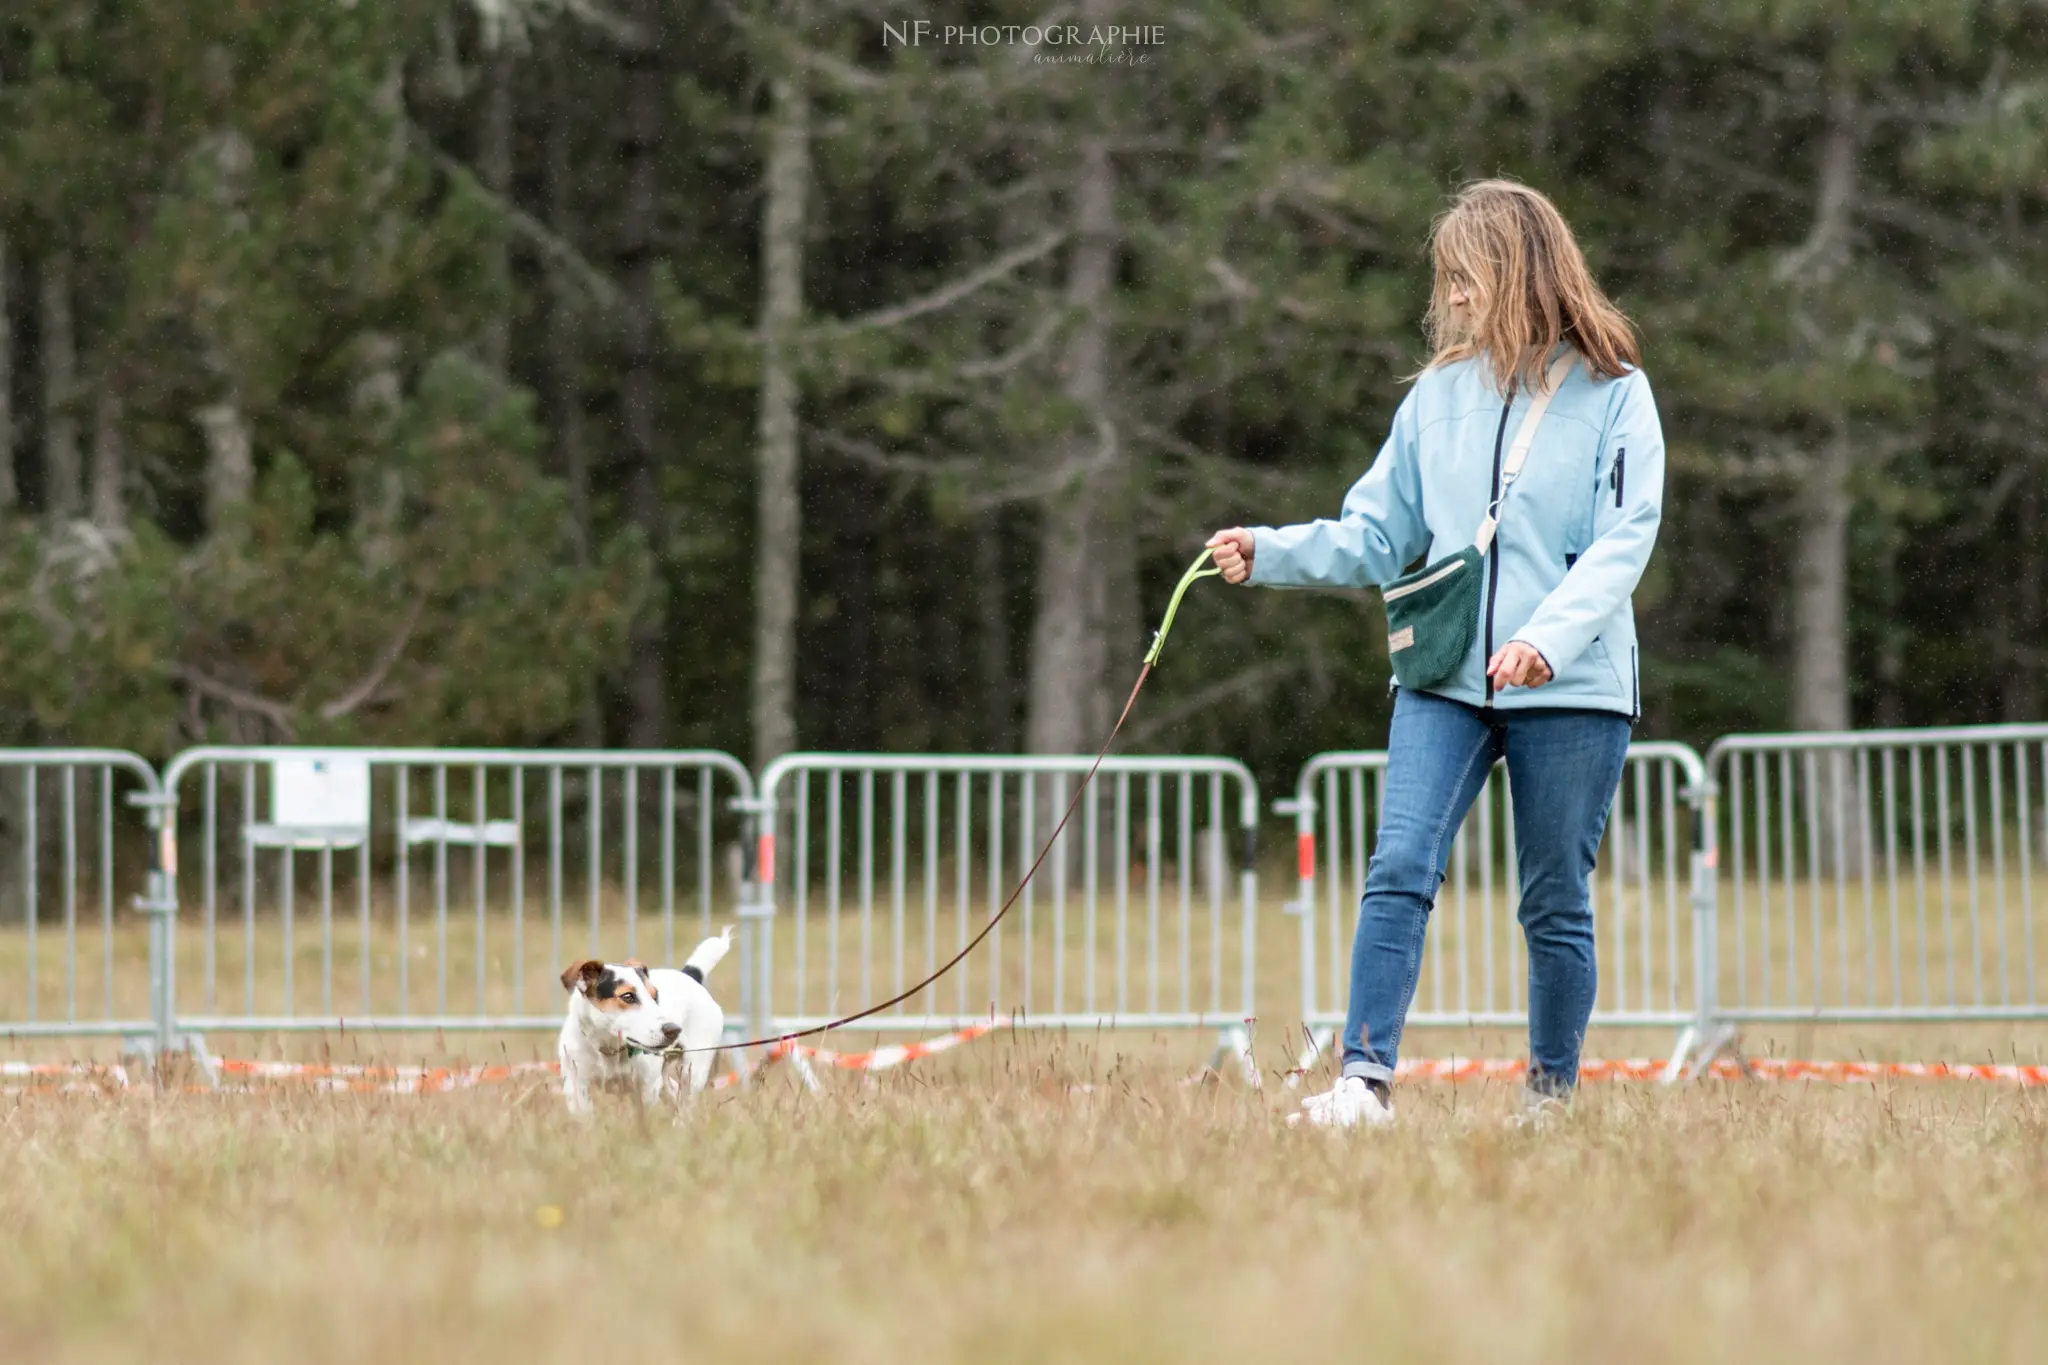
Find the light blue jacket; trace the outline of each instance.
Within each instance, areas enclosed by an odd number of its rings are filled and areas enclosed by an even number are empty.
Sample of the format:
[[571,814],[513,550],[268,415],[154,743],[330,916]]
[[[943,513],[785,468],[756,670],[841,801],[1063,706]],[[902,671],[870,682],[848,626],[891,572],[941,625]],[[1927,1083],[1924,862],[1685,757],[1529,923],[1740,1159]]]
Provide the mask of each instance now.
[[[1631,597],[1652,552],[1660,521],[1665,458],[1659,419],[1647,377],[1638,369],[1616,380],[1594,379],[1582,362],[1573,366],[1549,407],[1521,473],[1502,503],[1499,531],[1485,562],[1479,630],[1457,674],[1432,692],[1473,705],[1507,708],[1580,707],[1640,715],[1639,663]],[[1372,466],[1347,494],[1339,518],[1283,527],[1256,527],[1250,583],[1280,587],[1362,588],[1387,583],[1419,561],[1433,561],[1472,544],[1529,398],[1521,391],[1506,405],[1484,361],[1465,361],[1428,370],[1417,380],[1395,414],[1392,431]],[[1513,688],[1496,696],[1484,672],[1487,658],[1509,640],[1525,641],[1544,657],[1555,677],[1538,689]]]

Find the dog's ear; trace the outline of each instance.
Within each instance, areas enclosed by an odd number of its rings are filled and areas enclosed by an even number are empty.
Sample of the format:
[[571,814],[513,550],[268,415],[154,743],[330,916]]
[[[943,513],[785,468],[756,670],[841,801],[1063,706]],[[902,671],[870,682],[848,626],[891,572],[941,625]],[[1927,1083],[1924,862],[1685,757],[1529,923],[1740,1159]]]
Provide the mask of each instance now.
[[593,986],[605,974],[605,964],[595,959],[573,964],[565,969],[560,978],[565,990],[574,992],[580,983],[586,987]]
[[645,984],[646,993],[650,1001],[658,1002],[659,998],[658,990],[652,979],[650,970],[646,964],[635,958],[626,960],[622,965],[639,971]]

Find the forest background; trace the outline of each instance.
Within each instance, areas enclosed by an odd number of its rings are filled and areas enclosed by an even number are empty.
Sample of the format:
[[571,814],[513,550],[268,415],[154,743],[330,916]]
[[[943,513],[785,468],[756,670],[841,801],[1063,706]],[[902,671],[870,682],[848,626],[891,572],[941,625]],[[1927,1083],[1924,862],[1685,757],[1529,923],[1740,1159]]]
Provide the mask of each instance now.
[[[0,744],[116,744],[159,757],[196,741],[723,747],[757,763],[792,748],[1092,752],[1129,684],[1166,591],[1213,527],[1325,517],[1372,458],[1422,350],[1429,222],[1462,180],[1505,173],[1544,189],[1577,227],[1599,279],[1639,325],[1671,455],[1664,531],[1641,591],[1644,736],[1702,741],[1724,731],[2042,719],[2048,695],[2048,5],[2022,0],[1666,0],[968,4],[927,14],[849,0],[9,0],[0,37]],[[1387,698],[1380,612],[1368,593],[1244,593],[1205,586],[1189,603],[1130,747],[1239,755],[1274,785],[1315,750],[1380,744]],[[946,26],[1055,24],[1144,35],[1075,50],[942,38]]]

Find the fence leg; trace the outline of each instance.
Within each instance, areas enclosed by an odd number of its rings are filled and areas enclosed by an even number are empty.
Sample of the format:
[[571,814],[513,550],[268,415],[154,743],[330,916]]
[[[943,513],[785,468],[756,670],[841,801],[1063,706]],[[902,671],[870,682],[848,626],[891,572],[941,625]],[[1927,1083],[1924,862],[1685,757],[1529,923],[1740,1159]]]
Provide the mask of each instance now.
[[153,1033],[129,1035],[122,1040],[121,1064],[131,1071],[148,1071],[161,1085],[163,1078],[162,1064],[167,1057],[181,1055],[188,1057],[198,1072],[201,1083],[208,1089],[218,1089],[220,1081],[218,1064],[209,1051],[203,1034],[179,1033],[175,1035],[169,1048],[160,1047],[157,1035]]
[[203,1084],[209,1089],[218,1089],[220,1084],[220,1072],[218,1063],[210,1053],[203,1035],[193,1033],[179,1035],[177,1041],[180,1049],[199,1071]]
[[737,915],[741,922],[740,1007],[747,1031],[759,1037],[773,1031],[772,986],[772,920],[775,913],[775,879],[774,856],[775,803],[772,797],[735,798],[731,806],[743,814],[742,851],[742,878]]
[[1704,1025],[1689,1025],[1680,1035],[1662,1076],[1663,1082],[1668,1084],[1681,1079],[1692,1079],[1706,1074],[1716,1060],[1725,1053],[1733,1056],[1745,1076],[1750,1072],[1739,1050],[1739,1031],[1731,1024],[1723,1022]]
[[757,888],[750,899],[745,892],[736,912],[741,925],[737,937],[740,950],[738,978],[739,992],[737,1025],[747,1033],[759,1036],[771,1032],[773,1027],[772,1009],[769,1003],[769,984],[772,968],[771,917],[774,903]]
[[1220,1074],[1227,1059],[1234,1059],[1245,1082],[1250,1089],[1263,1090],[1263,1080],[1258,1068],[1254,1052],[1251,1029],[1245,1023],[1227,1027],[1220,1032],[1209,1066],[1210,1070]]
[[161,1084],[163,1059],[181,1051],[195,1060],[207,1085],[218,1083],[202,1038],[181,1036],[176,1027],[175,935],[177,857],[175,804],[170,797],[158,791],[130,794],[128,803],[143,808],[151,834],[149,867],[145,894],[134,901],[135,909],[149,917],[150,1034],[124,1040],[124,1057],[146,1064]]
[[1698,1026],[1688,1024],[1678,1035],[1661,1076],[1662,1084],[1671,1084],[1682,1078],[1687,1072],[1689,1063],[1698,1038]]
[[1732,1048],[1738,1034],[1733,1025],[1716,1019],[1719,981],[1717,788],[1704,769],[1694,772],[1685,794],[1693,810],[1693,849],[1690,855],[1690,896],[1694,939],[1695,1017],[1677,1037],[1661,1078],[1665,1085],[1704,1074],[1721,1052]]
[[1311,1026],[1306,1031],[1306,1040],[1304,1048],[1297,1060],[1294,1072],[1287,1079],[1287,1088],[1297,1088],[1303,1075],[1313,1070],[1320,1062],[1325,1052],[1335,1048],[1337,1040],[1337,1031],[1334,1026],[1318,1030]]

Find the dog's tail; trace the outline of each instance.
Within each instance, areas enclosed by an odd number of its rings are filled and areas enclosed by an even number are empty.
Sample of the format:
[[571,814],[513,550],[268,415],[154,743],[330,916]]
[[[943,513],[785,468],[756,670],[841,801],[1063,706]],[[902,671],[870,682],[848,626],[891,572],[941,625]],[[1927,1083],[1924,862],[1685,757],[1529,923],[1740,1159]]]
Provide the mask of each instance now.
[[690,955],[682,969],[684,973],[702,984],[707,974],[730,952],[733,927],[728,925],[721,933],[703,940]]

